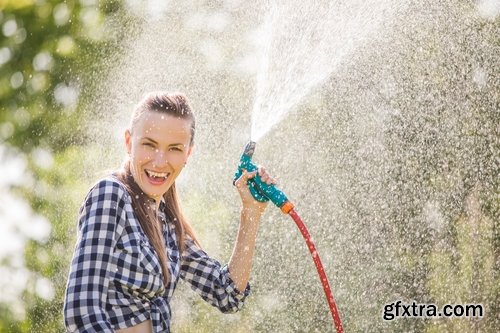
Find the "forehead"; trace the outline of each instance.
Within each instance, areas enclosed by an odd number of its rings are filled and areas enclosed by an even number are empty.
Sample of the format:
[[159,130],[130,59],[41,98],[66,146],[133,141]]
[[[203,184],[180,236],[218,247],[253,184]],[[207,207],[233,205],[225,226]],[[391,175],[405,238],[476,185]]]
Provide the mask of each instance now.
[[167,140],[179,140],[182,142],[191,140],[191,120],[185,119],[159,112],[153,111],[147,111],[142,114],[134,125],[132,132],[139,137],[149,137],[159,142]]

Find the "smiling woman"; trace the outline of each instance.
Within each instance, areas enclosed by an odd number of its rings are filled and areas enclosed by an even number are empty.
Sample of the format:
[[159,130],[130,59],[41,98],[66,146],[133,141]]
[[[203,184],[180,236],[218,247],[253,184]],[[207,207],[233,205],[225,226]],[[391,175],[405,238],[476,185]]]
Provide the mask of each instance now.
[[181,252],[184,248],[185,232],[200,246],[190,225],[182,215],[179,206],[174,182],[186,163],[192,151],[194,141],[195,121],[193,114],[185,96],[181,94],[167,94],[159,92],[148,94],[135,108],[129,128],[125,132],[125,140],[128,156],[122,171],[118,173],[118,177],[128,187],[128,191],[135,194],[132,201],[142,227],[155,249],[162,265],[164,282],[168,283],[168,274],[166,254],[163,239],[156,220],[146,224],[150,219],[150,209],[153,199],[157,211],[163,198],[171,213],[170,217],[176,226],[176,235],[179,240]]
[[[182,170],[193,150],[194,142],[195,120],[187,99],[183,94],[158,92],[149,94],[135,107],[129,129],[125,133],[125,141],[128,155],[121,170],[99,181],[89,192],[80,210],[78,237],[69,275],[64,306],[65,324],[69,332],[109,332],[132,333],[169,332],[171,315],[170,301],[179,278],[187,281],[202,298],[223,312],[234,312],[239,310],[250,290],[248,282],[252,263],[256,236],[261,215],[268,204],[255,201],[246,186],[247,180],[255,176],[257,172],[245,173],[236,181],[242,204],[240,227],[231,258],[228,265],[222,265],[202,250],[193,230],[181,211],[174,182]],[[261,167],[258,174],[269,184],[276,183]]]

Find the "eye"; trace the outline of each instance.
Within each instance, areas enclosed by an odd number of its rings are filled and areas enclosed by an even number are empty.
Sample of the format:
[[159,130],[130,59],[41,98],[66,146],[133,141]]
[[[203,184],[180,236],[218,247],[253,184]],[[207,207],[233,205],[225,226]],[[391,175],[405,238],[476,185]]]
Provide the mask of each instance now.
[[171,147],[170,150],[173,151],[177,151],[182,152],[183,150],[179,147]]
[[154,148],[155,147],[154,144],[153,144],[149,142],[145,142],[144,141],[143,146]]

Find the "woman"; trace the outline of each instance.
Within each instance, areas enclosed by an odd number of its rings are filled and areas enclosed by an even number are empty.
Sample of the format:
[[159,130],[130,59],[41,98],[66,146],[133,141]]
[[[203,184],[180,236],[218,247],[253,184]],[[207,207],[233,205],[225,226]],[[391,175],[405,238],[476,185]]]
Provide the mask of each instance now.
[[[134,333],[169,332],[171,314],[170,301],[179,277],[188,282],[203,299],[224,312],[234,312],[240,309],[250,289],[248,281],[252,264],[256,235],[260,219],[266,205],[253,199],[246,185],[247,180],[255,176],[256,172],[243,174],[235,183],[242,201],[241,220],[237,237],[229,263],[223,266],[217,261],[211,258],[202,250],[193,230],[183,215],[179,205],[174,181],[182,170],[193,150],[195,123],[193,114],[184,95],[159,92],[147,95],[134,110],[130,126],[125,133],[125,141],[128,157],[121,170],[98,182],[89,192],[80,210],[78,239],[73,257],[67,285],[64,308],[65,324],[69,332],[109,332]],[[269,184],[275,183],[263,168],[259,168],[259,176]]]

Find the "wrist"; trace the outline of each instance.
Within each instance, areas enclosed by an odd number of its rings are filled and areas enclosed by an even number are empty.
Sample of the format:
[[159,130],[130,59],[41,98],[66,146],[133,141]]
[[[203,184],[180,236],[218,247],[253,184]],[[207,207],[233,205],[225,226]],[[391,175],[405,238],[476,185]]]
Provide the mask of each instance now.
[[243,204],[241,210],[241,211],[245,213],[262,215],[265,209],[265,207],[253,204],[249,204],[247,205]]
[[261,215],[262,217],[263,210],[258,207],[252,206],[243,206],[241,209],[241,216],[242,222],[246,220],[250,220],[251,221],[256,222],[260,221]]

